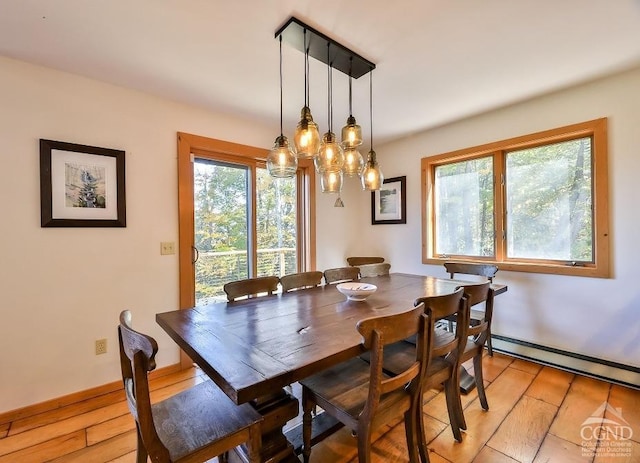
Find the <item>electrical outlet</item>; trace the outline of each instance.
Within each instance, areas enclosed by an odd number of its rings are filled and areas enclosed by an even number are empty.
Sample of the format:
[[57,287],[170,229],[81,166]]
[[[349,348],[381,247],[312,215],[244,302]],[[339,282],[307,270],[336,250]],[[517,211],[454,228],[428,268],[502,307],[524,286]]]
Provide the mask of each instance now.
[[99,355],[107,353],[107,339],[100,339],[95,341],[95,355]]
[[171,255],[175,254],[175,243],[173,242],[161,242],[161,255]]

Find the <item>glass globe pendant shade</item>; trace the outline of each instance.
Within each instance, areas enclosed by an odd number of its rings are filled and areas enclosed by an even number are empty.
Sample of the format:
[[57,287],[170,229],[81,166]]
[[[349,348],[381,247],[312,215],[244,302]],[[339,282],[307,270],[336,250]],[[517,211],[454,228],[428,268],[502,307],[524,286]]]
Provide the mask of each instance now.
[[342,128],[342,145],[345,149],[359,146],[363,143],[361,126],[357,124],[355,119],[353,116],[349,116],[347,120],[347,124]]
[[384,180],[384,177],[380,169],[376,159],[376,153],[372,149],[368,154],[368,158],[361,176],[361,181],[363,190],[374,191],[379,190]]
[[329,172],[338,172],[342,170],[344,163],[344,153],[342,148],[339,143],[337,143],[335,135],[333,132],[328,132],[324,134],[318,155],[314,159],[315,168],[318,173]]
[[321,191],[324,193],[338,193],[341,191],[343,183],[343,175],[341,171],[333,172],[335,171],[326,171],[321,174]]
[[304,106],[301,111],[301,119],[298,124],[294,136],[294,142],[298,158],[307,159],[314,158],[318,153],[321,142],[317,124],[313,120],[310,108],[306,106]]
[[279,178],[290,178],[295,176],[296,174],[298,162],[295,154],[291,148],[287,137],[281,135],[276,138],[274,146],[270,151],[267,157],[267,170],[272,177]]
[[361,175],[362,171],[364,167],[364,160],[362,155],[356,147],[344,148],[344,153],[345,161],[343,167],[343,174],[349,177],[353,177]]

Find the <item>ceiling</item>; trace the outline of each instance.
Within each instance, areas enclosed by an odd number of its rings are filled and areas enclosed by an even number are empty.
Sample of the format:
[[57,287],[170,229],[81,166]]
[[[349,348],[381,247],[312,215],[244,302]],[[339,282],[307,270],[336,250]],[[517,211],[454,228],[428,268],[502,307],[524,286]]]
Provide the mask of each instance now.
[[[279,133],[278,45],[273,33],[293,15],[376,64],[373,74],[374,143],[382,143],[469,116],[640,65],[640,0],[457,0],[422,0],[390,2],[386,0],[54,0],[0,0],[0,55],[27,61],[243,118],[273,129],[274,139]],[[285,135],[291,136],[304,100],[304,54],[284,43],[283,51]],[[327,130],[327,65],[310,59],[310,106],[322,133]],[[333,73],[333,131],[338,133],[348,114],[348,77],[337,71]],[[353,81],[353,115],[369,134],[369,75]]]

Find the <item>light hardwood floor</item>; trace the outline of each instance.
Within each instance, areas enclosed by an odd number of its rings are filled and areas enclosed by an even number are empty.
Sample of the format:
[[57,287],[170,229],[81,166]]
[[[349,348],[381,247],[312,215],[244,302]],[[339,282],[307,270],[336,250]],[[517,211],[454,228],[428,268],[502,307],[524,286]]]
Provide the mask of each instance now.
[[[640,391],[580,376],[499,354],[492,357],[485,356],[483,364],[490,410],[486,412],[481,409],[475,391],[463,398],[468,429],[463,435],[463,443],[455,443],[450,428],[442,391],[432,390],[425,394],[424,409],[431,463],[513,463],[518,462],[553,463],[589,462],[640,463]],[[136,443],[134,425],[121,392],[116,392],[8,423],[0,423],[0,463],[28,463],[33,462],[134,463]],[[356,441],[344,428],[315,447],[310,461],[320,463],[357,463]],[[384,428],[376,435],[373,456],[373,463],[408,462],[402,421],[398,420],[397,424]],[[160,400],[205,379],[202,372],[196,368],[152,379],[152,400]],[[600,426],[601,419],[588,426],[582,424],[597,413],[603,404],[609,405],[604,416],[612,421],[608,427]],[[600,431],[601,440],[591,439],[594,429]],[[588,455],[589,444],[596,455]]]

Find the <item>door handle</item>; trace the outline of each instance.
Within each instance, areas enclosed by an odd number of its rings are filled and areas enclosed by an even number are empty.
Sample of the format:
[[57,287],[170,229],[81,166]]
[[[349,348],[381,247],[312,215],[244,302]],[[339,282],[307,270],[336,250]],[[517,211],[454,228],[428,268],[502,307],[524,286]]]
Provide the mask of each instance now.
[[199,257],[199,253],[198,249],[194,246],[190,246],[192,247],[192,264],[194,264],[198,261]]

